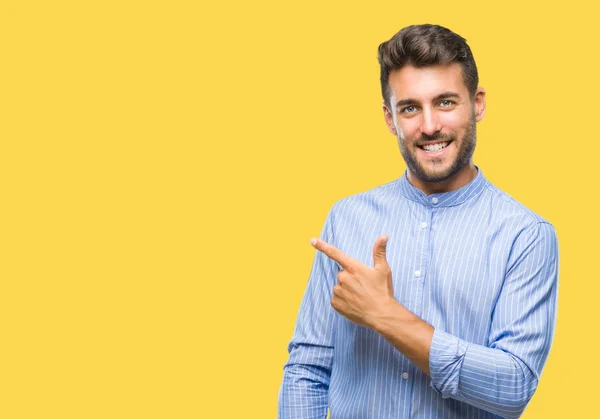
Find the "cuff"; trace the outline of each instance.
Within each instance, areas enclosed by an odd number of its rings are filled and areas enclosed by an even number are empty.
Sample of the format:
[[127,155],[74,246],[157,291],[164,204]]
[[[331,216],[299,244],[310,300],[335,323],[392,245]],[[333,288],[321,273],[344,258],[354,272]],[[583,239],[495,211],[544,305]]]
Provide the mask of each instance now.
[[460,375],[463,362],[468,347],[468,343],[456,337],[435,328],[433,335],[429,357],[429,363],[431,379],[430,386],[436,393],[441,394],[443,398],[452,398],[463,401],[465,400],[459,389]]

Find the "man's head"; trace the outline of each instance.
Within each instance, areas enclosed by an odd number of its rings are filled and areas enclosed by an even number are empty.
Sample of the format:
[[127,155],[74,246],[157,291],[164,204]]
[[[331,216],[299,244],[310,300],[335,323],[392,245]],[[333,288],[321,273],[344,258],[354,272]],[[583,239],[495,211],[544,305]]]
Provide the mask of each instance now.
[[409,65],[418,68],[459,63],[462,69],[462,77],[472,99],[475,95],[479,81],[477,68],[471,51],[465,39],[446,28],[436,25],[426,24],[422,25],[414,25],[403,28],[389,40],[379,45],[378,50],[378,58],[380,66],[380,79],[383,98],[386,105],[390,107],[389,75],[393,71]]
[[409,180],[416,186],[425,191],[438,191],[453,190],[469,182],[476,172],[472,159],[476,141],[475,123],[481,120],[485,112],[485,93],[478,85],[477,69],[470,49],[463,38],[443,27],[431,25],[420,25],[405,28],[388,41],[379,46],[384,115],[390,132],[397,136],[399,147],[409,170]]

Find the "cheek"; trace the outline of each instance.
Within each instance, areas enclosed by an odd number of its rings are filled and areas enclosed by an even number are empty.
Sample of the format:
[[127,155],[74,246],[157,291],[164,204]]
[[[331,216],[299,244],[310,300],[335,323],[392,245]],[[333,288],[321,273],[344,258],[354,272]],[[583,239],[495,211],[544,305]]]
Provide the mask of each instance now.
[[469,115],[467,114],[464,115],[461,113],[448,112],[440,116],[440,122],[445,130],[456,132],[463,130],[468,126],[469,122]]
[[397,129],[399,137],[404,141],[410,142],[414,139],[419,137],[420,133],[419,132],[419,126],[417,122],[411,121],[403,121],[397,125]]

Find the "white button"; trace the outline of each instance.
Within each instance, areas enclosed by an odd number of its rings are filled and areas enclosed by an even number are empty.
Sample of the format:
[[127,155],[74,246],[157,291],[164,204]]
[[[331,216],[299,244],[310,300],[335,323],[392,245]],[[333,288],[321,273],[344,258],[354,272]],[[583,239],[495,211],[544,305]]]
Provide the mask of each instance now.
[[421,275],[421,274],[420,270],[416,270],[414,273],[415,277],[419,278]]
[[405,372],[402,374],[402,378],[405,380],[409,379],[408,378],[408,374],[409,373]]
[[427,227],[427,223],[426,222],[422,222],[420,226],[421,226],[422,230],[423,229]]
[[437,204],[438,203],[438,199],[439,198],[435,197],[431,199],[431,201],[433,204]]

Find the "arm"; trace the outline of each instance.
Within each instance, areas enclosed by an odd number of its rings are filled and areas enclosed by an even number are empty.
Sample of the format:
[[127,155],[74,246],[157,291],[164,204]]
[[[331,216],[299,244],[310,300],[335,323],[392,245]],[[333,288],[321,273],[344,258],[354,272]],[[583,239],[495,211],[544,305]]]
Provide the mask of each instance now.
[[539,223],[521,233],[513,246],[503,287],[495,307],[489,341],[486,346],[473,344],[433,328],[393,299],[390,270],[386,260],[385,250],[386,238],[377,239],[374,249],[374,268],[370,268],[347,256],[334,247],[321,241],[314,241],[315,247],[340,263],[344,269],[338,275],[339,282],[334,288],[333,307],[351,321],[372,328],[383,336],[395,347],[431,377],[431,387],[445,398],[450,397],[507,418],[520,417],[536,388],[540,374],[549,352],[555,324],[558,266],[557,244],[554,229],[548,223]]
[[514,243],[503,287],[495,307],[490,332],[489,343],[485,346],[472,344],[438,330],[434,332],[430,354],[431,386],[445,397],[451,397],[508,418],[516,418],[521,415],[535,391],[553,339],[555,325],[558,279],[558,250],[555,231],[549,223],[539,223],[521,233]]
[[[283,381],[280,389],[278,415],[280,419],[292,418],[297,419],[323,419],[327,416],[329,382],[331,371],[333,347],[334,321],[336,314],[329,304],[331,297],[331,289],[335,283],[338,270],[336,263],[317,251],[305,294],[301,304],[293,337],[288,347],[289,358],[284,367]],[[332,212],[327,219],[321,236],[327,240],[333,240],[332,221]]]

